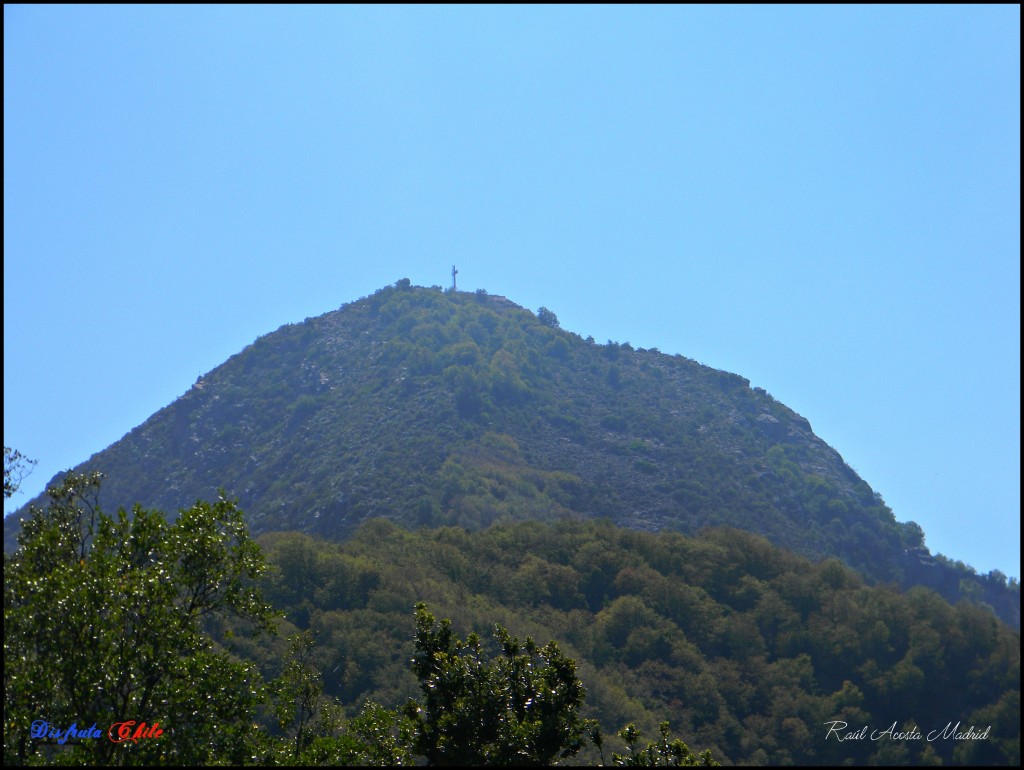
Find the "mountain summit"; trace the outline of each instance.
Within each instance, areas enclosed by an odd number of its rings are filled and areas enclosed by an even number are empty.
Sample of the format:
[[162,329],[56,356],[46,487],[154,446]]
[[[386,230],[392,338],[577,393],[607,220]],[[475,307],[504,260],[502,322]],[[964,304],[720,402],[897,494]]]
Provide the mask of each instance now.
[[[919,525],[899,522],[877,494],[812,429],[808,421],[744,378],[684,358],[616,343],[598,344],[560,328],[555,313],[543,307],[535,314],[500,296],[417,287],[404,279],[365,298],[266,335],[197,381],[189,391],[78,468],[107,473],[101,501],[106,509],[136,503],[173,512],[222,489],[238,498],[253,531],[296,530],[342,540],[367,518],[384,517],[407,526],[458,525],[472,530],[500,521],[604,517],[630,529],[695,531],[704,526],[728,525],[761,534],[774,543],[813,558],[838,557],[871,580],[930,585],[952,600],[965,591],[990,603],[1019,627],[1019,593],[927,551]],[[18,514],[5,520],[5,541],[10,549]]]

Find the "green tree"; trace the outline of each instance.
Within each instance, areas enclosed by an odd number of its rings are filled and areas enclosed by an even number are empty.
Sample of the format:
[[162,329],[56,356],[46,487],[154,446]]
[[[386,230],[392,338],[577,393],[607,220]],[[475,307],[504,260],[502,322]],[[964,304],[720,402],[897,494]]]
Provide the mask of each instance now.
[[36,464],[36,460],[29,460],[17,450],[4,446],[4,499],[10,498],[20,487],[22,481],[31,471],[31,467]]
[[415,726],[414,743],[416,752],[425,756],[429,765],[548,765],[559,759],[573,756],[583,747],[585,734],[593,726],[579,715],[585,691],[575,672],[575,662],[562,654],[554,640],[540,649],[530,637],[523,644],[499,625],[494,634],[502,652],[492,661],[486,660],[479,636],[471,634],[464,641],[455,636],[447,619],[438,624],[422,602],[416,605],[416,651],[412,667],[420,682],[425,704],[411,701],[405,709]]
[[641,734],[632,722],[620,731],[619,735],[625,742],[629,751],[628,755],[612,754],[613,764],[628,766],[718,766],[718,762],[714,761],[709,749],[695,756],[681,739],[669,739],[669,723],[666,721],[659,724],[660,735],[657,741],[648,743],[647,747],[639,748]]
[[[4,564],[4,764],[44,761],[102,764],[244,762],[248,752],[254,705],[263,699],[263,682],[252,665],[235,662],[203,633],[202,624],[227,613],[254,621],[257,628],[269,628],[270,613],[253,584],[264,568],[261,550],[249,537],[242,513],[232,501],[197,502],[170,524],[162,514],[135,506],[130,516],[123,508],[112,518],[96,505],[101,474],[69,474],[59,488],[51,489],[47,508],[33,508],[19,535],[19,548]],[[54,746],[30,736],[31,724],[39,719],[58,729],[98,727],[104,738]],[[164,731],[159,738],[115,743],[106,739],[109,725],[133,720]]]
[[541,324],[554,328],[559,328],[559,321],[555,313],[542,305],[537,312],[537,317]]
[[412,752],[413,740],[413,728],[411,720],[399,711],[385,708],[367,700],[359,715],[347,721],[345,732],[340,732],[341,719],[337,716],[332,724],[331,717],[340,711],[336,704],[330,703],[323,713],[317,727],[319,733],[300,757],[298,764],[309,766],[379,766],[383,767],[406,766],[415,764]]
[[279,725],[284,731],[295,730],[293,756],[297,762],[302,752],[312,740],[311,729],[313,720],[320,712],[324,698],[321,677],[312,661],[314,650],[314,639],[312,633],[304,631],[290,639],[288,656],[283,672],[275,684],[277,699],[275,710]]

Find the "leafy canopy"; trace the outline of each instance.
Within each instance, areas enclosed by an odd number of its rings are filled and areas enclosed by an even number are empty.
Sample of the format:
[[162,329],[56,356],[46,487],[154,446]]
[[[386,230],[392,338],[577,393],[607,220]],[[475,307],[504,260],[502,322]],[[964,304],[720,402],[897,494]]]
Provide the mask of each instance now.
[[455,636],[447,619],[438,624],[423,603],[416,604],[416,654],[412,663],[425,703],[411,702],[405,710],[416,727],[415,748],[431,764],[460,765],[545,765],[574,755],[582,748],[586,731],[593,725],[579,716],[586,691],[575,673],[575,662],[562,654],[554,640],[540,649],[529,636],[523,644],[499,625],[494,632],[501,652],[493,661],[486,661],[480,638],[473,632],[464,641]]
[[[162,514],[136,506],[130,515],[121,509],[111,518],[95,504],[102,474],[69,474],[59,488],[50,490],[49,506],[33,509],[19,536],[20,547],[5,563],[4,596],[4,764],[57,759],[63,762],[114,764],[164,762],[200,765],[212,760],[242,762],[247,740],[246,722],[255,704],[263,699],[262,682],[253,665],[236,662],[217,649],[201,629],[204,621],[217,615],[234,614],[267,628],[272,613],[253,586],[264,567],[260,549],[249,537],[241,512],[233,501],[197,502],[170,524]],[[133,719],[163,726],[165,739],[116,744],[102,739],[55,747],[29,737],[30,723],[41,719],[60,727],[97,725],[103,732],[112,721]]]

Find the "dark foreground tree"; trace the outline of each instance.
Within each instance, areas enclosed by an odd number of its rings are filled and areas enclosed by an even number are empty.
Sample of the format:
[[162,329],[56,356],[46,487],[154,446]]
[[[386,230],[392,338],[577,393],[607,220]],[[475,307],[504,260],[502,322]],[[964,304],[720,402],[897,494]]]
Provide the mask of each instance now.
[[[4,764],[46,761],[82,764],[106,764],[244,762],[250,738],[252,709],[264,697],[262,680],[252,665],[235,662],[216,648],[200,628],[203,621],[221,613],[243,616],[267,628],[271,613],[252,585],[264,567],[258,546],[250,539],[240,511],[232,501],[198,502],[170,524],[162,514],[136,506],[130,515],[121,509],[114,518],[103,513],[95,503],[101,476],[69,474],[44,509],[34,508],[19,537],[20,548],[4,563]],[[109,725],[128,722],[132,738],[144,721],[151,738],[116,742],[108,738]],[[74,738],[62,743],[52,730],[85,732],[94,724],[103,738]],[[50,726],[45,736],[37,737],[44,722]]]
[[495,659],[487,661],[479,638],[474,632],[464,641],[455,636],[447,619],[438,624],[423,603],[416,604],[416,654],[412,662],[425,702],[410,702],[405,709],[415,726],[414,751],[425,756],[429,765],[546,765],[575,755],[583,746],[585,737],[593,725],[579,715],[586,690],[576,675],[574,660],[563,656],[554,640],[540,649],[530,637],[523,644],[499,625],[494,633],[501,651]]

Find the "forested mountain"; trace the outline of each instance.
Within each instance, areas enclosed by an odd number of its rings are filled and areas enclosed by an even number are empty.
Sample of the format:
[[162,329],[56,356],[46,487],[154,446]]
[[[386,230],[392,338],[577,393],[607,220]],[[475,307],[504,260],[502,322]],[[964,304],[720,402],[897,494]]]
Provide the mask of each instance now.
[[[556,315],[543,307],[535,314],[500,296],[414,287],[405,279],[370,296],[268,334],[201,378],[184,395],[79,467],[107,474],[101,501],[107,510],[136,503],[172,512],[224,489],[246,510],[253,533],[294,529],[341,542],[368,518],[383,517],[408,527],[454,525],[474,530],[499,522],[604,517],[626,528],[694,533],[707,525],[727,525],[762,535],[775,544],[816,560],[834,555],[872,581],[931,586],[952,601],[962,596],[992,605],[1001,616],[1019,627],[1019,589],[1000,575],[978,576],[969,567],[928,553],[920,526],[899,522],[877,494],[829,446],[815,436],[808,421],[743,378],[684,358],[609,341],[604,345],[559,328]],[[11,549],[18,514],[5,519],[5,547]]]
[[[691,746],[708,750],[723,764],[815,765],[1020,764],[1020,636],[983,608],[963,601],[953,607],[927,588],[872,587],[834,558],[816,564],[772,546],[761,537],[730,528],[707,529],[698,536],[631,531],[604,521],[509,524],[472,532],[456,527],[409,531],[383,519],[366,522],[342,545],[295,532],[267,533],[259,538],[273,570],[263,585],[266,598],[288,618],[276,638],[233,635],[227,646],[244,659],[255,661],[267,678],[278,676],[287,654],[287,638],[301,629],[316,640],[310,663],[323,674],[324,689],[355,713],[366,700],[398,705],[419,692],[407,662],[414,654],[408,613],[413,602],[424,601],[462,635],[474,629],[484,635],[497,622],[517,636],[559,640],[564,653],[574,659],[587,694],[584,716],[597,718],[608,735],[629,721],[651,736],[662,719]],[[599,758],[593,745],[579,758],[596,764]],[[840,740],[868,726],[864,739]]]
[[[410,612],[424,601],[460,635],[501,626],[522,639],[556,640],[579,673],[581,716],[601,723],[610,753],[626,750],[619,728],[631,722],[652,737],[663,719],[694,748],[725,764],[1020,764],[1019,584],[928,552],[920,526],[898,522],[884,502],[799,415],[741,377],[685,359],[610,341],[604,345],[561,329],[553,311],[529,311],[500,296],[414,287],[404,280],[335,311],[271,332],[203,377],[183,396],[78,468],[105,474],[68,480],[95,490],[104,511],[136,508],[91,528],[97,507],[55,506],[26,525],[28,547],[5,559],[5,639],[22,676],[5,676],[5,698],[21,710],[7,721],[22,735],[38,711],[60,706],[69,723],[133,688],[82,683],[73,675],[102,634],[107,655],[134,648],[137,671],[180,674],[166,683],[177,731],[173,748],[192,763],[360,762],[367,754],[337,754],[361,729],[386,743],[410,730],[417,680]],[[230,541],[252,561],[248,579],[226,580],[225,598],[253,589],[259,622],[278,633],[254,634],[254,621],[212,612],[180,638],[172,659],[153,668],[146,655],[164,649],[175,614],[196,607],[175,593],[218,597],[218,590],[187,588],[202,554],[231,572]],[[193,701],[201,696],[225,709],[237,729],[201,741]],[[38,644],[59,649],[63,674],[40,686]],[[454,680],[480,689],[471,651],[453,664]],[[250,685],[237,703],[217,684],[244,671]],[[287,714],[320,686],[324,695],[294,726]],[[22,739],[12,758],[63,756]],[[429,759],[436,748],[400,741],[391,748]],[[608,759],[594,740],[573,760],[593,763]],[[92,642],[61,647],[57,626]],[[110,604],[109,594],[128,587],[136,605]],[[5,520],[5,542],[11,551],[18,516]],[[218,669],[220,677],[195,676],[196,661]],[[174,529],[150,508],[181,514]],[[219,534],[210,516],[219,510],[231,526]],[[66,758],[97,758],[79,745]],[[487,639],[486,652],[500,657],[499,643]],[[167,762],[154,743],[146,757]]]
[[[45,509],[34,509],[4,567],[5,764],[342,765],[542,765],[568,763],[631,765],[796,764],[911,764],[1020,765],[1020,635],[983,607],[963,600],[954,607],[925,587],[871,586],[833,557],[816,564],[733,527],[706,528],[697,537],[623,529],[608,520],[503,523],[472,532],[460,527],[405,529],[383,518],[363,522],[343,544],[288,530],[251,539],[242,512],[232,501],[197,502],[170,524],[161,512],[135,507],[111,517],[96,508],[99,474],[68,476]],[[96,725],[124,714],[146,714],[147,721],[113,722],[104,741]],[[18,483],[15,464],[5,466],[5,494]],[[670,737],[670,723],[696,748]],[[644,746],[656,723],[661,737]]]

